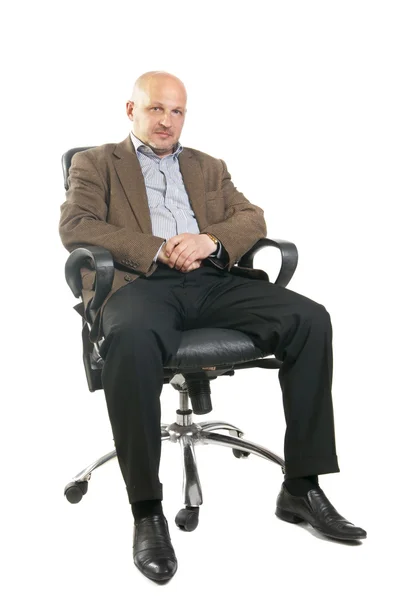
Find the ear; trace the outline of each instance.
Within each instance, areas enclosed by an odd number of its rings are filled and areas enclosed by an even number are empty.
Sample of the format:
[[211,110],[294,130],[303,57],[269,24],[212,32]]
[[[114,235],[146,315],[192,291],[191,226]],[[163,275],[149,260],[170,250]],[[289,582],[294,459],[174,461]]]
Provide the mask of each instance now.
[[126,113],[129,119],[132,121],[134,120],[133,114],[134,110],[134,102],[133,102],[129,100],[126,104]]

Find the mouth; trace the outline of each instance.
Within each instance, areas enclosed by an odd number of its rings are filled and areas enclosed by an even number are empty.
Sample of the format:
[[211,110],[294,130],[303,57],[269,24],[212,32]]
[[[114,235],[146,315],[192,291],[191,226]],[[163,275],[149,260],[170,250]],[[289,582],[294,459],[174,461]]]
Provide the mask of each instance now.
[[170,137],[170,134],[163,132],[156,132],[156,134],[164,138],[169,137]]

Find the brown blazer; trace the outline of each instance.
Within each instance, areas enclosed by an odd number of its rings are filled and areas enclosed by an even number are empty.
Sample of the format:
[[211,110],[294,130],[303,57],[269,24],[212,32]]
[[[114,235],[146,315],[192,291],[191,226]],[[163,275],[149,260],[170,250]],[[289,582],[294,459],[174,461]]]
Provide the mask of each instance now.
[[[90,335],[92,342],[100,337],[100,326],[103,309],[107,301],[114,292],[140,276],[149,277],[158,267],[152,261],[164,239],[153,235],[144,179],[136,152],[129,136],[119,144],[106,144],[74,155],[69,174],[69,188],[66,194],[66,201],[62,204],[59,230],[62,242],[69,252],[82,245],[95,245],[102,246],[110,251],[115,263],[115,275],[111,291],[98,311]],[[266,227],[262,209],[250,203],[233,185],[224,161],[190,148],[184,148],[178,159],[184,184],[201,233],[212,232],[220,241],[229,257],[221,264],[213,259],[216,266],[230,270],[243,254],[258,240],[266,236]],[[84,308],[94,294],[95,272],[83,267],[82,274]]]

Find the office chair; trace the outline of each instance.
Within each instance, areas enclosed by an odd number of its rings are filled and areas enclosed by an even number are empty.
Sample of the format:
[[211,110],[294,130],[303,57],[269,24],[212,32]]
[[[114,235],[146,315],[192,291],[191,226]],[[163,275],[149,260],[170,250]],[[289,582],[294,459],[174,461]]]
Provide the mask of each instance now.
[[[183,507],[177,514],[175,521],[177,526],[184,531],[192,531],[198,526],[199,508],[203,501],[195,454],[195,446],[199,444],[213,444],[230,448],[236,458],[246,458],[251,454],[267,459],[279,465],[284,473],[284,460],[264,447],[244,439],[243,432],[239,427],[223,421],[208,421],[193,423],[192,413],[202,415],[212,411],[210,382],[220,376],[231,376],[239,369],[255,368],[278,369],[282,363],[275,358],[267,356],[242,332],[218,328],[205,328],[184,331],[178,351],[164,366],[164,383],[170,383],[179,393],[179,403],[175,424],[161,424],[161,442],[166,440],[180,444],[183,460]],[[82,294],[82,284],[80,268],[89,266],[96,271],[95,293],[88,309],[84,312],[82,302],[74,307],[82,317],[83,360],[89,389],[92,392],[102,389],[101,372],[104,363],[99,353],[103,338],[94,344],[88,339],[95,312],[101,305],[111,288],[114,275],[114,265],[111,253],[103,247],[85,246],[72,251],[66,262],[65,269],[66,280],[75,297],[80,298]],[[298,260],[297,248],[292,242],[265,238],[260,240],[237,262],[237,266],[253,270],[253,258],[260,249],[270,246],[278,248],[281,254],[281,267],[274,283],[286,287],[295,272]],[[116,456],[116,449],[95,461],[76,475],[63,491],[70,503],[78,503],[87,492],[92,472]],[[73,154],[92,147],[79,147],[68,150],[62,157],[62,163],[65,189],[68,190],[68,176]],[[263,271],[248,271],[253,275],[259,274],[269,282],[269,276]]]

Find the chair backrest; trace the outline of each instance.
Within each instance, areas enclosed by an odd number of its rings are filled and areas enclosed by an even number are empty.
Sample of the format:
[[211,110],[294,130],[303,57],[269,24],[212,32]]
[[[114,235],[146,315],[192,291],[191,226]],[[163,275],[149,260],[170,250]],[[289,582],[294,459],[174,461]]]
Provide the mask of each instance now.
[[62,159],[62,165],[64,180],[64,185],[66,191],[69,187],[68,181],[69,171],[71,165],[72,159],[75,153],[87,150],[92,148],[96,146],[90,146],[88,147],[76,147],[69,150],[63,154]]

